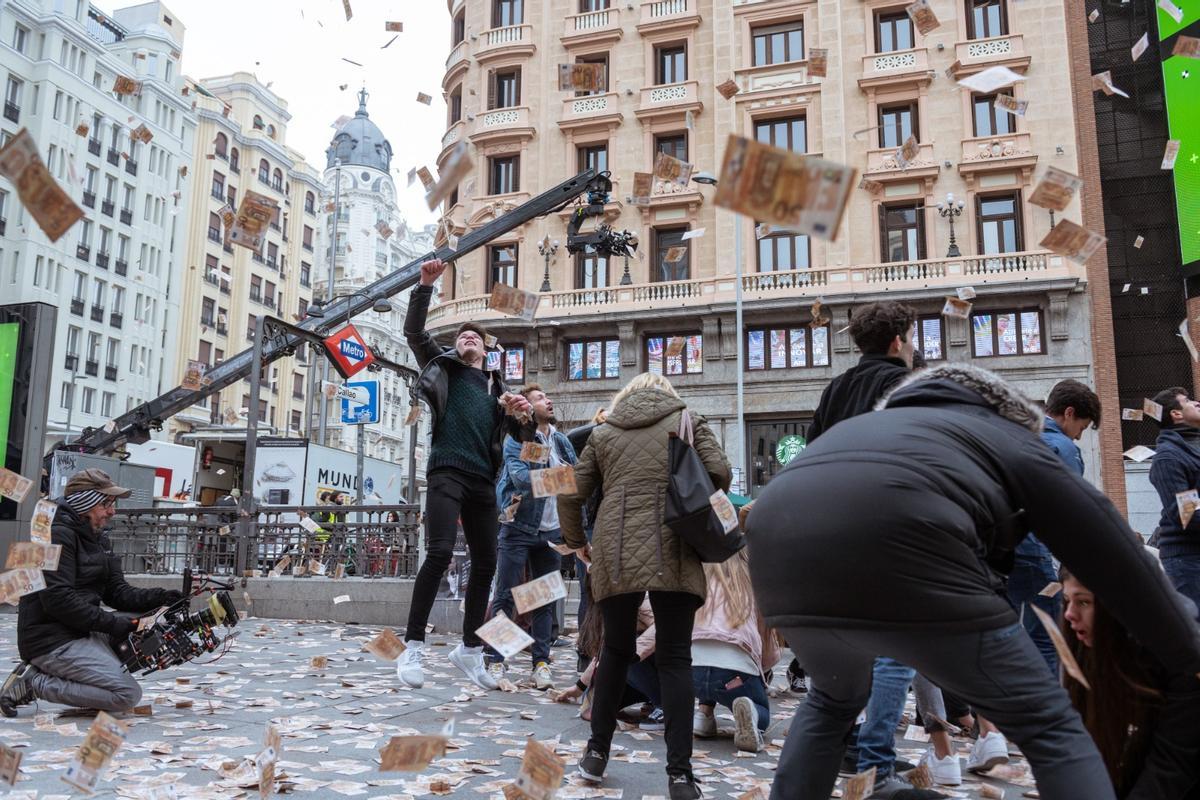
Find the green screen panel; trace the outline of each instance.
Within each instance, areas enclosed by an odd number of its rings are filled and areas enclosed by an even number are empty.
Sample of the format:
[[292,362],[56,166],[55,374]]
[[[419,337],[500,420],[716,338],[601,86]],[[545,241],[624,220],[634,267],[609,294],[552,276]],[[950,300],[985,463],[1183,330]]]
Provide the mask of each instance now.
[[1160,35],[1164,82],[1170,137],[1180,141],[1180,149],[1175,163],[1174,174],[1182,263],[1186,265],[1200,261],[1200,60],[1171,55],[1178,34],[1200,38],[1200,4],[1190,1],[1183,10],[1182,22],[1178,22],[1161,8],[1156,8]]
[[0,324],[0,467],[5,464],[7,453],[9,430],[15,383],[15,375],[19,334],[19,325],[15,323]]

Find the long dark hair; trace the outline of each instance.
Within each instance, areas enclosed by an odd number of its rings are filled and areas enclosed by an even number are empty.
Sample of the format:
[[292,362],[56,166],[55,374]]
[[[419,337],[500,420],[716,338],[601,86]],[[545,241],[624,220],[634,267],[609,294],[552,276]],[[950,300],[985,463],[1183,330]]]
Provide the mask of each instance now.
[[[1147,756],[1156,718],[1163,699],[1162,693],[1155,686],[1155,663],[1100,602],[1093,604],[1092,647],[1087,647],[1079,640],[1065,619],[1060,624],[1069,649],[1091,685],[1090,692],[1074,679],[1067,681],[1067,690],[1072,704],[1080,714],[1102,757],[1118,796],[1123,797],[1130,791],[1142,770]],[[1063,566],[1059,575],[1061,583],[1075,577]]]
[[592,602],[588,606],[584,619],[580,626],[577,646],[578,652],[590,659],[599,657],[603,643],[604,629],[602,615],[596,603]]

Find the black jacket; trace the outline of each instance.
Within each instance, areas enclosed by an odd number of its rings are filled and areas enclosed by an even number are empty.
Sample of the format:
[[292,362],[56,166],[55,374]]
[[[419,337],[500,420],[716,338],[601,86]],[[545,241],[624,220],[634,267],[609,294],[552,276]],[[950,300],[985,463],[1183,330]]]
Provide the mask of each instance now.
[[863,355],[858,364],[835,378],[823,392],[806,436],[808,445],[838,422],[871,411],[882,396],[911,372],[902,359],[880,355]]
[[118,616],[100,607],[101,602],[118,611],[140,613],[169,603],[171,598],[167,589],[136,589],[126,582],[118,557],[113,554],[107,535],[93,531],[90,523],[61,501],[51,528],[52,543],[62,546],[58,570],[44,572],[46,589],[21,597],[18,614],[18,651],[24,662],[48,653],[73,640],[88,636],[93,632],[114,633],[119,627]]
[[752,579],[760,609],[770,626],[942,631],[988,631],[1018,621],[1003,592],[1001,573],[1009,570],[1015,545],[1031,529],[1170,671],[1200,672],[1200,633],[1181,600],[1114,507],[1097,489],[1069,471],[1035,433],[1042,412],[993,374],[967,365],[950,365],[915,375],[891,396],[886,409],[842,422],[811,445],[770,482],[750,512],[747,525]]
[[1160,555],[1165,558],[1181,555],[1200,555],[1200,514],[1194,515],[1185,530],[1182,526],[1176,496],[1180,492],[1200,488],[1200,430],[1183,426],[1172,426],[1162,430],[1157,438],[1155,454],[1152,461],[1149,477],[1160,498],[1162,510],[1158,528],[1160,539]]
[[[455,349],[441,347],[425,329],[427,314],[434,287],[417,285],[411,293],[404,326],[404,334],[421,371],[412,388],[410,403],[415,406],[422,400],[429,406],[432,417],[430,423],[430,436],[434,436],[447,401],[450,378],[456,370],[475,369],[461,361]],[[506,435],[511,435],[519,441],[533,441],[534,425],[522,426],[505,413],[503,406],[497,401],[494,413],[494,422],[490,445],[490,452],[493,474],[498,473],[503,463],[502,443]],[[498,399],[509,390],[498,370],[487,371],[490,394]]]

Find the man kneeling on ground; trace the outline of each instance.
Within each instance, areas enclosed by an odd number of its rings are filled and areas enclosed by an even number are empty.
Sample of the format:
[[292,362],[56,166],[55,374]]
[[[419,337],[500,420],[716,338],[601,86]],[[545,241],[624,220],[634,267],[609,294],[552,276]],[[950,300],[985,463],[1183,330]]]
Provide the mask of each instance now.
[[101,609],[101,601],[118,612],[141,614],[184,598],[179,590],[137,589],[126,582],[118,557],[113,554],[104,528],[114,514],[116,499],[130,496],[131,490],[117,486],[103,470],[92,468],[76,474],[67,483],[52,526],[52,543],[62,547],[57,571],[44,573],[46,589],[21,597],[18,614],[18,650],[22,661],[0,688],[0,711],[7,717],[15,717],[19,706],[41,699],[70,706],[116,712],[131,710],[140,700],[143,692],[134,677],[124,670],[110,644],[110,638],[123,639],[137,629],[138,619]]

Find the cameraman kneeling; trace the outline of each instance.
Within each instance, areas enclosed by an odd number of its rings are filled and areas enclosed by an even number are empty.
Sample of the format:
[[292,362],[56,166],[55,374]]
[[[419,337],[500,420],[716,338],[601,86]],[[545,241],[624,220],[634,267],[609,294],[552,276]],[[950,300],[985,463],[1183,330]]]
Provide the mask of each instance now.
[[139,614],[182,600],[184,594],[178,590],[136,589],[128,584],[103,529],[114,514],[116,499],[130,496],[131,490],[117,486],[104,471],[90,468],[70,478],[52,524],[52,543],[63,546],[57,572],[44,572],[46,588],[20,599],[18,623],[18,648],[22,661],[0,688],[0,711],[9,718],[17,715],[17,707],[39,699],[71,706],[109,711],[127,711],[137,704],[142,694],[139,684],[122,666],[110,645],[110,636],[121,640],[137,629],[137,619],[101,609],[101,601],[117,611]]

